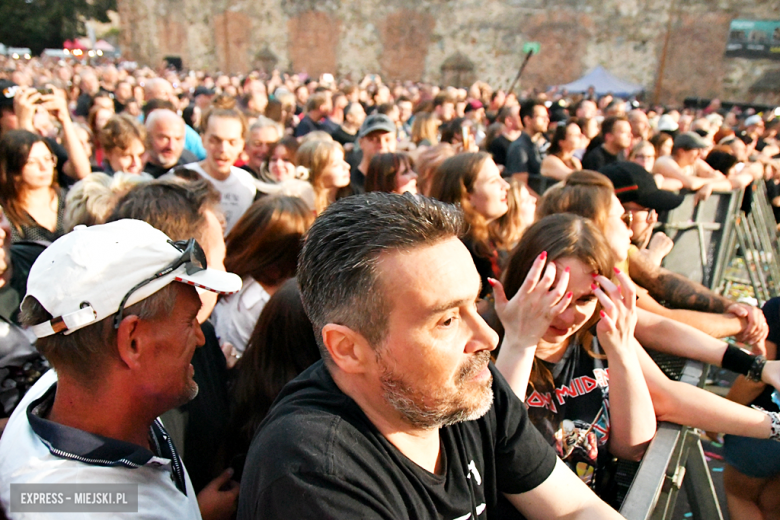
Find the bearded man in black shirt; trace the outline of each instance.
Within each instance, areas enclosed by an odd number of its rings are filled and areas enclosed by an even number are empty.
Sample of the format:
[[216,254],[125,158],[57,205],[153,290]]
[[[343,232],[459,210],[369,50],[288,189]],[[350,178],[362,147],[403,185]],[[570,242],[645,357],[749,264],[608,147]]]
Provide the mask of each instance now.
[[481,282],[467,249],[457,237],[465,230],[462,215],[455,207],[429,199],[374,192],[339,200],[318,217],[308,234],[299,262],[298,277],[304,305],[313,325],[323,359],[285,387],[253,441],[246,461],[240,496],[238,519],[341,518],[425,519],[490,518],[621,518],[616,512],[598,499],[560,460],[529,421],[524,406],[490,362],[490,352],[496,347],[497,337],[475,310]]

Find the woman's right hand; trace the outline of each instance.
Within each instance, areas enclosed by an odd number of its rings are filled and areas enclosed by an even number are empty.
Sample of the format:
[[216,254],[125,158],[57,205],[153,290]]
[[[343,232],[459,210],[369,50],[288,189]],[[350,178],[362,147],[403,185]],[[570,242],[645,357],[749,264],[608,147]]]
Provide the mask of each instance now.
[[569,268],[561,272],[557,284],[553,287],[556,276],[556,265],[551,261],[545,269],[546,251],[537,257],[518,291],[511,300],[507,300],[502,284],[496,280],[490,279],[494,292],[496,312],[508,336],[515,338],[520,344],[527,347],[536,346],[549,327],[552,321],[568,307],[572,299],[572,292],[566,292],[569,280]]
[[628,275],[615,268],[615,271],[619,285],[617,285],[604,276],[598,276],[593,280],[599,285],[594,290],[594,294],[602,305],[601,318],[597,326],[597,335],[600,343],[609,357],[610,353],[625,354],[633,351],[632,340],[637,321],[636,308],[636,290]]

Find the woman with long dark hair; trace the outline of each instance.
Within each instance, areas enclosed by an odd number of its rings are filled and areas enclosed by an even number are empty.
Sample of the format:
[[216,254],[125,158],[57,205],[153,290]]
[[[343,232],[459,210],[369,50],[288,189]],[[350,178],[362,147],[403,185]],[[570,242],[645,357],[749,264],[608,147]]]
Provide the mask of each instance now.
[[[510,313],[497,295],[497,307],[506,331],[497,366],[507,377],[514,390],[529,406],[529,417],[571,469],[595,490],[604,494],[610,481],[609,466],[613,456],[638,460],[655,433],[656,424],[653,406],[634,344],[635,294],[626,274],[614,271],[614,256],[604,235],[592,221],[570,214],[548,216],[526,230],[508,264],[503,284],[506,297],[512,298],[519,293],[523,299],[514,299]],[[518,344],[534,347],[521,349]]]
[[497,167],[489,154],[483,152],[458,154],[444,161],[435,172],[431,181],[430,196],[444,202],[458,205],[462,208],[468,227],[468,233],[462,240],[471,253],[482,280],[482,297],[489,293],[488,277],[500,277],[499,252],[496,244],[501,240],[494,231],[492,235],[489,224],[507,213],[509,184],[502,178]]
[[287,383],[320,358],[312,326],[303,308],[296,278],[286,280],[270,299],[262,311],[250,338],[245,353],[236,365],[237,377],[231,393],[231,418],[228,430],[230,438],[228,459],[237,455],[241,460],[245,457],[254,434],[281,390]]
[[376,154],[370,162],[366,176],[365,185],[366,192],[378,191],[401,194],[407,192],[414,194],[418,193],[417,186],[417,174],[413,168],[413,163],[407,154],[400,153]]
[[296,197],[278,196],[269,196],[256,201],[239,220],[226,238],[226,251],[225,266],[227,270],[242,277],[243,285],[240,292],[220,299],[215,308],[212,317],[217,335],[224,341],[230,342],[239,352],[243,352],[263,307],[284,282],[295,275],[302,237],[313,221],[312,213],[302,200]]
[[581,162],[574,156],[574,152],[580,148],[583,136],[579,125],[573,120],[569,120],[567,123],[557,126],[552,138],[548,153],[542,162],[541,167],[541,175],[558,180],[563,180],[574,171],[582,169]]
[[11,241],[16,242],[23,240],[52,242],[63,234],[64,197],[58,184],[55,170],[56,158],[45,139],[39,135],[25,130],[13,130],[3,134],[0,140],[0,203],[11,224]]

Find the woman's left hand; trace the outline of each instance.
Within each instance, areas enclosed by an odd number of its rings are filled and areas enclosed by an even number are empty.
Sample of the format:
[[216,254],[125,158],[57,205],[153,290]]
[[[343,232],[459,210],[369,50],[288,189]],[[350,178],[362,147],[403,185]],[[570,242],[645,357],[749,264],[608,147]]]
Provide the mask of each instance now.
[[594,294],[602,305],[601,318],[597,326],[597,335],[600,343],[608,355],[613,352],[620,355],[634,350],[631,343],[637,321],[636,310],[636,293],[633,283],[627,275],[615,268],[616,275],[619,285],[615,285],[612,281],[603,276],[597,276],[594,281],[600,285],[594,290]]

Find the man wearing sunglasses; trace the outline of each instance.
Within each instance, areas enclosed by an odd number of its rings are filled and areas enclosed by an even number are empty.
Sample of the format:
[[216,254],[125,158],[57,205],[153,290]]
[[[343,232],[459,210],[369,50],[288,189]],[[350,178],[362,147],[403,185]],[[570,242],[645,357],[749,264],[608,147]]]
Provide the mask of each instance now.
[[[650,242],[658,212],[671,210],[678,207],[683,201],[684,196],[658,188],[652,175],[639,165],[629,162],[616,162],[599,170],[612,181],[617,196],[626,211],[624,217],[632,229],[634,245],[629,252],[629,274],[636,283],[647,291],[652,298],[640,298],[640,307],[665,317],[688,324],[715,337],[736,336],[738,340],[751,345],[763,344],[768,332],[768,326],[761,310],[747,304],[734,302],[685,277],[660,266],[660,261],[641,251],[641,247]],[[653,302],[652,299],[666,302],[668,308]]]
[[[209,269],[202,249],[195,240],[175,242],[148,224],[135,220],[122,220],[103,225],[76,229],[50,245],[33,265],[28,278],[28,291],[22,303],[22,321],[38,338],[36,346],[53,366],[28,392],[10,419],[0,442],[0,481],[7,483],[138,484],[137,512],[155,518],[201,518],[193,487],[173,444],[157,416],[192,399],[198,391],[191,360],[195,349],[205,342],[196,317],[201,305],[196,288],[228,295],[240,289],[241,281],[236,275]],[[0,498],[7,507],[11,499],[9,485],[0,489]]]

